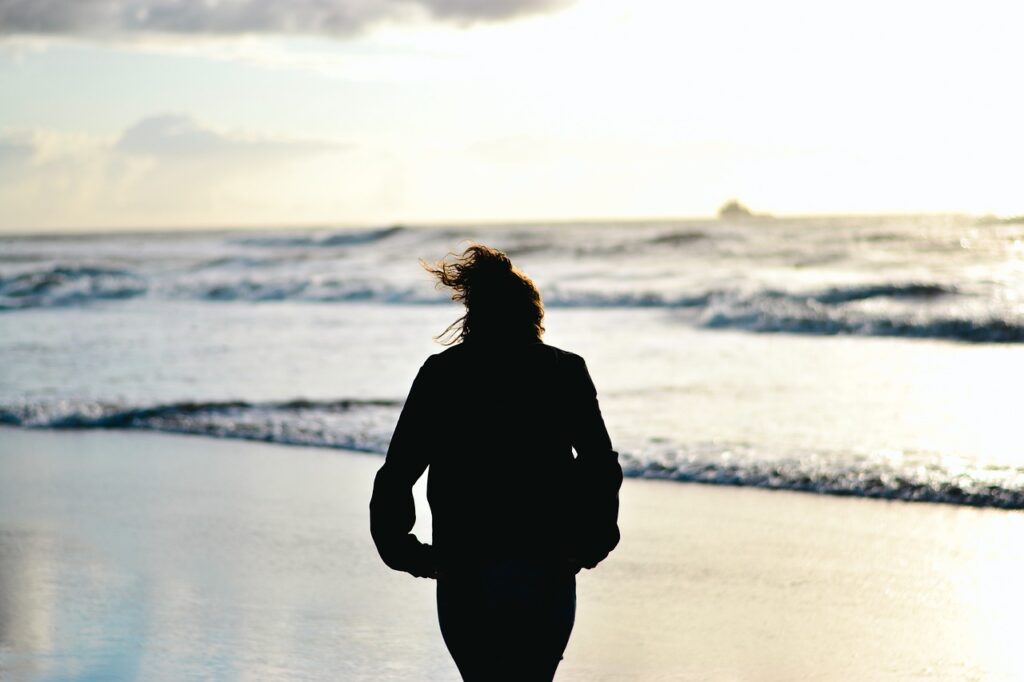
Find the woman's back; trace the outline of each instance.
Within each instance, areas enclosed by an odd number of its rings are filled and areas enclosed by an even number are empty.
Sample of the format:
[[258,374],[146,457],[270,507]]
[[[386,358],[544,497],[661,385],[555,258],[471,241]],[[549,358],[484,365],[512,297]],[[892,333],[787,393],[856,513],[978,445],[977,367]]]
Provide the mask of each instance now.
[[[441,386],[458,376],[464,395],[460,407],[446,418],[444,412],[433,417],[439,431],[434,442],[440,446],[431,455],[428,491],[434,526],[434,541],[441,561],[464,562],[479,558],[511,556],[546,556],[565,560],[577,553],[572,545],[572,516],[574,512],[573,445],[582,441],[581,433],[574,431],[585,407],[589,380],[581,357],[541,343],[498,347],[465,342],[434,357],[432,363]],[[602,424],[590,440],[598,442],[606,457],[612,448]]]
[[[435,562],[446,567],[504,557],[546,557],[564,562],[574,558],[592,566],[611,550],[617,540],[615,494],[622,476],[597,404],[596,393],[582,357],[539,342],[500,346],[466,341],[428,359],[419,372],[389,449],[388,462],[379,474],[375,499],[387,494],[392,480],[402,486],[429,466],[428,497],[432,513]],[[389,508],[402,514],[408,510],[379,498],[375,521],[383,525]],[[588,499],[604,498],[603,509],[587,505]],[[581,455],[578,462],[573,456],[573,447]],[[595,496],[596,486],[605,492]]]

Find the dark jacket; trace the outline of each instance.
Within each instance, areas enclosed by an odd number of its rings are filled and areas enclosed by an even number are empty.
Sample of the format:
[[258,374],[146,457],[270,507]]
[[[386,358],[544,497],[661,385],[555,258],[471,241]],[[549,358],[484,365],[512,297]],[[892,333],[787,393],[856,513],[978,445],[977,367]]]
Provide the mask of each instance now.
[[[389,567],[423,577],[493,559],[534,558],[576,562],[589,569],[605,558],[618,542],[617,512],[622,473],[601,415],[593,383],[582,357],[539,342],[502,346],[466,341],[428,358],[415,379],[393,435],[384,464],[376,476],[370,507],[372,535],[382,559]],[[429,465],[427,492],[433,520],[433,547],[422,543],[410,532],[416,519],[411,488]]]

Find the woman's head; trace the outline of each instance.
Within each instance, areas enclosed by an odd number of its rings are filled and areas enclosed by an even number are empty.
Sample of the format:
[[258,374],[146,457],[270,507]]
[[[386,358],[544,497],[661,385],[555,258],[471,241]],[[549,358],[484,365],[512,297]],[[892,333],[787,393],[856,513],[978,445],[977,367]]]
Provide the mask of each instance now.
[[452,299],[465,305],[465,313],[436,338],[447,345],[458,341],[477,340],[498,342],[537,341],[543,334],[543,305],[539,291],[527,276],[515,268],[504,252],[479,244],[472,244],[459,256],[423,266],[435,277],[438,285],[452,289]]

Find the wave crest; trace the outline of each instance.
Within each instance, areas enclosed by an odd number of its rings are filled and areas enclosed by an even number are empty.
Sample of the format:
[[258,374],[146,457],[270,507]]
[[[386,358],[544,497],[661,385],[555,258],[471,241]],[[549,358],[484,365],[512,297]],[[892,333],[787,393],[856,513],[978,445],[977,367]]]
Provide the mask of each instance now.
[[795,295],[776,292],[761,292],[750,296],[718,295],[712,297],[697,319],[700,326],[711,329],[725,328],[767,333],[787,333],[817,335],[882,336],[941,339],[981,343],[1024,343],[1024,319],[982,312],[973,315],[937,310],[922,310],[914,306],[891,308],[882,312],[867,311],[846,305],[876,297],[903,298],[929,298],[949,294],[948,289],[934,285],[887,286],[858,288],[805,295]]
[[[720,485],[729,485],[908,501],[918,501],[1024,510],[1024,469],[981,467],[965,462],[954,471],[943,465],[940,458],[915,457],[906,462],[889,462],[885,457],[811,452],[772,454],[758,452],[748,446],[712,443],[674,444],[654,441],[624,449],[620,456],[626,476]],[[339,448],[384,454],[401,407],[401,401],[344,399],[324,401],[301,400],[258,403],[239,401],[169,403],[143,407],[94,402],[25,403],[0,407],[0,424],[32,428],[75,429],[137,429],[270,442],[282,444]]]
[[296,400],[284,402],[253,403],[241,401],[201,402],[181,402],[141,407],[99,402],[62,401],[51,403],[29,403],[0,407],[0,424],[33,428],[74,429],[136,429],[272,442],[284,444],[335,447],[370,452],[384,452],[400,403],[394,401],[345,399],[329,401]]
[[40,270],[25,272],[0,278],[0,310],[73,305],[95,300],[123,299],[139,296],[146,292],[147,284],[143,278],[127,270],[88,266],[63,266],[59,265]]
[[917,502],[926,502],[1010,509],[1024,509],[1024,469],[968,467],[957,473],[935,464],[900,467],[888,464],[881,458],[823,456],[819,453],[807,452],[780,458],[758,457],[747,447],[712,444],[693,444],[686,447],[664,446],[648,448],[636,454],[625,453],[622,458],[626,476],[720,485],[726,485]]
[[[957,287],[937,282],[885,282],[833,287],[803,292],[766,289],[747,291],[720,289],[686,292],[636,288],[611,290],[568,286],[557,281],[544,286],[545,305],[550,308],[653,308],[679,311],[678,320],[705,328],[816,335],[887,336],[992,343],[1024,343],[1024,317],[998,302],[986,301],[963,294]],[[377,278],[318,274],[287,274],[260,271],[272,262],[238,255],[202,263],[203,275],[196,275],[195,271],[149,282],[143,275],[129,270],[88,266],[56,266],[0,277],[0,311],[79,305],[95,302],[142,297],[210,301],[240,301],[254,303],[289,301],[316,303],[361,302],[380,304],[430,305],[447,303],[450,297],[427,286],[402,285]],[[337,238],[382,239],[404,228],[388,228],[371,234],[345,233]]]
[[266,247],[275,248],[281,247],[320,248],[331,248],[361,245],[383,240],[401,233],[407,229],[402,226],[391,226],[382,228],[368,230],[362,229],[340,230],[308,235],[265,236],[237,239],[235,243],[248,246]]
[[929,283],[909,282],[911,283],[888,283],[834,288],[815,294],[811,298],[819,303],[833,304],[860,301],[875,298],[925,299],[930,299],[946,295],[954,295],[958,293],[956,288],[938,284]]

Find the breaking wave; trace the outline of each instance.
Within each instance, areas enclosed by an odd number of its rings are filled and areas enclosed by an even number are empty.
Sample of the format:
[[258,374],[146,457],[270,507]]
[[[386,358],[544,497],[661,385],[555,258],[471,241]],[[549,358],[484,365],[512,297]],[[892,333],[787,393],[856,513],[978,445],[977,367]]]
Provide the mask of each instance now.
[[98,402],[60,401],[49,403],[26,403],[0,407],[0,424],[33,428],[72,429],[135,429],[262,441],[293,445],[333,447],[370,452],[384,452],[401,403],[384,400],[346,400],[324,401],[295,400],[284,402],[253,403],[241,401],[211,402],[183,402],[141,407]]
[[[637,283],[628,289],[613,278],[607,288],[599,284],[577,285],[571,279],[543,284],[545,305],[551,308],[654,308],[678,311],[677,320],[708,329],[734,329],[763,333],[908,337],[991,343],[1024,343],[1024,315],[1001,303],[972,297],[953,286],[935,282],[886,282],[840,286],[808,291],[710,289],[702,291],[673,291]],[[431,305],[449,303],[449,296],[423,282],[421,286],[379,278],[278,270],[274,259],[234,256],[206,261],[184,272],[143,274],[129,269],[80,265],[50,265],[34,270],[0,276],[0,311],[72,306],[128,299],[226,301],[257,303],[289,301],[315,303],[363,302],[378,304]],[[403,229],[395,227],[371,232],[346,233],[317,237],[286,237],[291,240],[316,240],[320,243],[339,243],[345,239],[384,239]]]
[[172,297],[213,301],[240,301],[256,303],[260,302],[291,301],[314,303],[366,302],[384,304],[430,304],[450,301],[450,297],[429,289],[419,289],[357,279],[348,280],[328,279],[262,279],[249,278],[230,282],[201,282],[176,285],[171,293]]
[[954,288],[937,284],[912,282],[895,284],[878,284],[829,289],[811,296],[812,299],[820,303],[831,304],[865,300],[874,298],[923,299],[929,299],[945,295],[954,295],[959,292]]
[[[972,466],[964,461],[953,471],[940,459],[912,453],[905,458],[813,452],[786,453],[781,456],[760,452],[750,446],[715,443],[682,444],[655,442],[625,448],[619,457],[627,477],[798,491],[812,493],[1024,510],[1024,468]],[[136,429],[309,446],[339,448],[384,454],[401,406],[400,400],[348,400],[249,403],[244,401],[182,402],[142,407],[79,401],[64,401],[0,406],[0,424],[30,428],[71,429]]]
[[380,241],[403,232],[407,229],[399,225],[370,230],[361,229],[343,230],[338,230],[308,235],[263,236],[238,239],[233,243],[250,246],[278,248],[276,247],[323,248],[340,247],[360,245]]
[[[899,337],[942,339],[969,342],[1024,343],[1024,318],[1017,316],[1004,317],[982,311],[968,315],[955,308],[929,308],[914,305],[920,300],[954,295],[954,290],[936,285],[911,284],[836,289],[805,295],[798,295],[769,291],[749,295],[713,294],[697,319],[700,326],[711,329],[729,328],[765,333],[784,333],[818,335],[891,336]],[[884,310],[858,308],[855,304],[871,298],[913,299]]]
[[638,453],[624,453],[620,456],[626,476],[718,485],[725,485],[916,502],[925,502],[1009,509],[1024,509],[1024,468],[1002,467],[964,467],[955,472],[921,454],[901,466],[888,462],[885,457],[854,457],[812,452],[792,453],[783,457],[767,457],[746,446],[697,443],[682,447],[660,444],[641,449]]
[[127,270],[77,265],[48,267],[44,269],[0,277],[0,310],[73,305],[98,300],[123,299],[139,296],[147,291],[146,279]]

